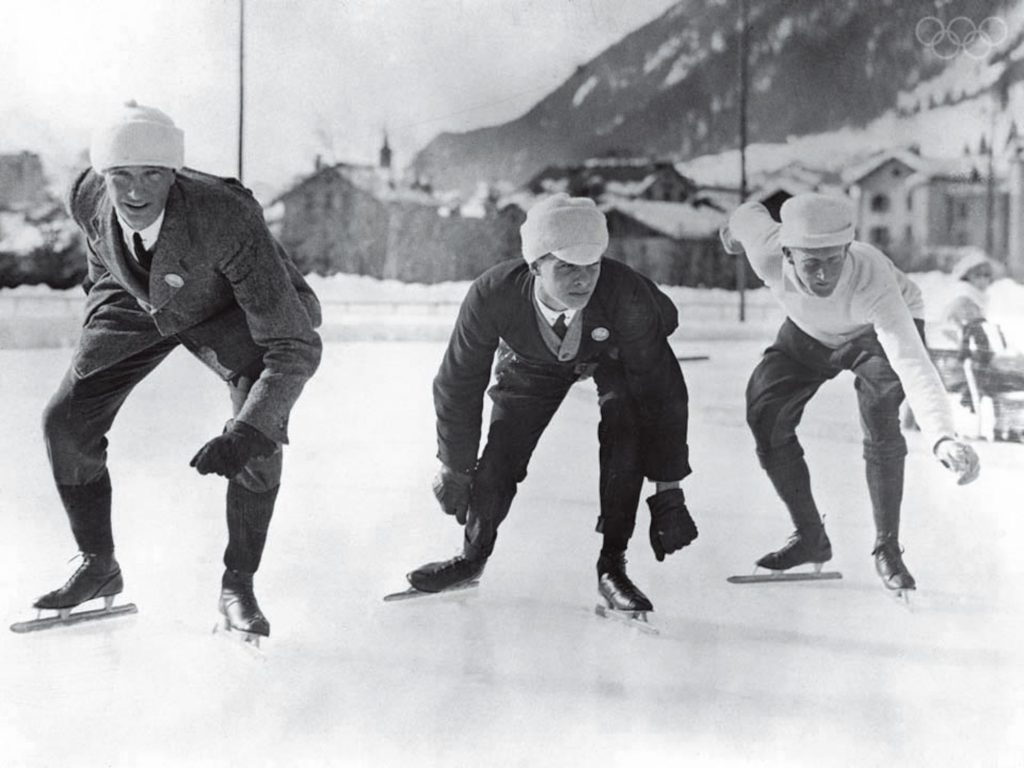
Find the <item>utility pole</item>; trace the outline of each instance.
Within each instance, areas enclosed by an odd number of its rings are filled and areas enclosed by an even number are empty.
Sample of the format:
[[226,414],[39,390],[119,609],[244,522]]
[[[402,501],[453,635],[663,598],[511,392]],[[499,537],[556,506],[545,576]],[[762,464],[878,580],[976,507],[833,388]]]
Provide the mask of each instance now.
[[[745,202],[747,195],[747,174],[746,163],[747,129],[748,73],[748,54],[749,30],[747,12],[747,0],[739,0],[740,20],[738,48],[739,54],[739,136],[740,176],[739,203]],[[746,255],[742,253],[736,257],[736,283],[739,299],[739,322],[746,322],[746,313],[745,289],[746,285]]]
[[239,0],[239,107],[238,130],[238,167],[237,176],[240,182],[243,178],[243,156],[244,148],[243,144],[244,132],[244,37],[245,15],[245,0]]

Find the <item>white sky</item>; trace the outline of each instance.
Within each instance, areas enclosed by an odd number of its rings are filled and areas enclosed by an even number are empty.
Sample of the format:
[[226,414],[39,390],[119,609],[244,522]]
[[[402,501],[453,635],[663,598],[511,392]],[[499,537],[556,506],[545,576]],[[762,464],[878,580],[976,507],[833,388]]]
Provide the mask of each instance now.
[[[246,0],[246,182],[278,185],[310,169],[317,152],[332,160],[373,161],[386,125],[399,165],[404,167],[417,149],[442,130],[461,131],[518,117],[561,83],[579,65],[673,5],[673,0],[298,0]],[[187,164],[213,173],[232,174],[236,169],[238,0],[0,0],[4,44],[0,49],[0,151],[35,150],[51,160],[66,159],[86,146],[96,117],[130,97],[166,110],[186,132]]]

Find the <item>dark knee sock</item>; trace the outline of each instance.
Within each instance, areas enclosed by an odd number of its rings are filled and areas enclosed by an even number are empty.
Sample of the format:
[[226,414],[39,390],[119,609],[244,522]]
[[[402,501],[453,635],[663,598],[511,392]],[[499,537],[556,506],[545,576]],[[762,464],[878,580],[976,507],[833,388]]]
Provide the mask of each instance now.
[[77,546],[84,553],[107,555],[111,554],[114,548],[111,523],[111,484],[108,472],[104,470],[100,478],[90,483],[82,485],[57,485],[57,489],[66,511]]
[[873,511],[877,542],[888,540],[898,540],[902,499],[903,494],[905,457],[897,457],[883,462],[875,461],[865,461],[866,477]]
[[808,467],[802,455],[789,461],[764,467],[777,493],[787,507],[795,528],[799,533],[816,534],[822,530],[822,521],[812,495]]
[[279,486],[260,492],[254,492],[237,482],[229,482],[227,494],[227,511],[228,543],[224,556],[225,567],[229,570],[252,574],[258,570],[266,540]]

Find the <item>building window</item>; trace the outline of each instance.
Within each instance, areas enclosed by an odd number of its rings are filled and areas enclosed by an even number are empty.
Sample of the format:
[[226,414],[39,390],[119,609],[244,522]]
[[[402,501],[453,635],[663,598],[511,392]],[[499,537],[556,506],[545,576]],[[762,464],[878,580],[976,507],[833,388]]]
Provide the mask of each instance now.
[[953,198],[947,195],[945,199],[946,205],[946,217],[947,231],[951,233],[954,224],[955,202]]
[[960,219],[966,219],[968,216],[968,205],[967,201],[960,201],[958,205],[958,215]]
[[913,243],[913,231],[912,226],[908,224],[905,228],[904,235],[904,239],[906,243]]
[[873,212],[883,213],[888,211],[890,207],[890,201],[887,195],[879,193],[874,195],[871,199],[870,206]]
[[886,227],[871,227],[869,236],[872,243],[881,247],[889,246],[890,238],[889,229]]
[[913,196],[912,192],[908,192],[906,198],[906,210],[909,211],[913,210]]

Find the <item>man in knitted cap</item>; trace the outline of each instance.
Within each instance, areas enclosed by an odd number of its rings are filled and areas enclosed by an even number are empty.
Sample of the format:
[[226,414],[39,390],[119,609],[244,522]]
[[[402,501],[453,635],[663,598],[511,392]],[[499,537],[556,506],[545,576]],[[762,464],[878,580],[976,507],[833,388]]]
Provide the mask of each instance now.
[[[593,374],[600,407],[600,514],[596,528],[604,537],[597,567],[599,591],[611,609],[639,612],[650,611],[651,602],[626,576],[625,552],[632,533],[644,477],[655,482],[657,492],[648,499],[652,515],[649,540],[659,561],[698,536],[678,483],[690,473],[687,442],[688,396],[680,368],[666,338],[677,326],[676,307],[649,281],[618,261],[601,260],[609,242],[605,217],[591,200],[559,194],[534,204],[521,228],[523,259],[501,263],[482,274],[469,288],[434,384],[440,468],[433,487],[443,510],[465,526],[463,553],[451,560],[424,565],[407,576],[415,591],[436,592],[472,583],[480,577],[538,440],[574,382]],[[478,458],[484,392],[488,385],[496,352],[495,382],[489,391],[493,406],[486,446]]]
[[902,559],[898,537],[907,445],[899,426],[898,410],[906,392],[933,454],[965,484],[975,479],[980,468],[975,451],[955,438],[951,411],[940,381],[923,344],[923,305],[919,289],[876,248],[854,240],[853,209],[845,198],[809,193],[789,198],[781,208],[781,226],[760,203],[744,203],[732,215],[721,239],[729,253],[745,251],[753,268],[785,310],[787,319],[751,376],[747,389],[747,421],[754,435],[758,458],[789,512],[796,530],[784,547],[761,558],[757,565],[779,572],[808,562],[819,566],[832,557],[831,547],[811,492],[809,472],[795,431],[807,403],[823,383],[847,369],[854,374],[864,438],[863,453],[876,530],[873,553],[877,570],[886,587],[900,591],[914,589],[915,582]]
[[204,445],[190,462],[201,474],[214,473],[228,478],[227,503],[228,540],[220,603],[227,627],[257,636],[269,634],[269,624],[254,598],[252,580],[262,554],[281,476],[281,446],[288,441],[287,418],[303,387],[318,365],[321,352],[319,302],[265,224],[260,205],[237,180],[220,178],[184,168],[184,133],[162,111],[130,102],[94,135],[90,152],[91,166],[70,185],[69,210],[85,235],[88,261],[86,317],[72,364],[44,413],[45,439],[56,484],[84,561],[66,585],[37,599],[35,607],[66,610],[97,597],[111,597],[123,589],[111,531],[111,486],[106,464],[106,435],[129,392],[180,344],[227,382],[235,415],[221,433]]

